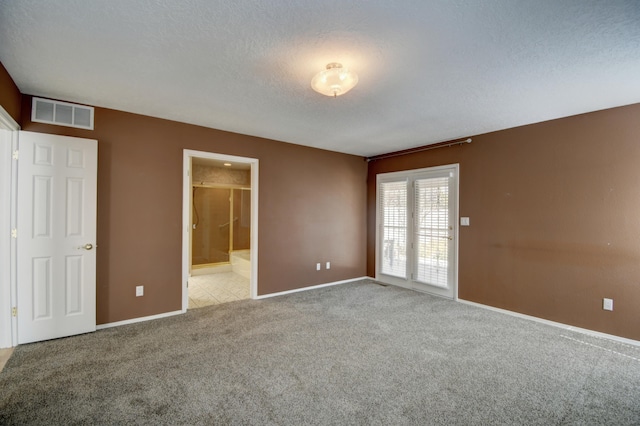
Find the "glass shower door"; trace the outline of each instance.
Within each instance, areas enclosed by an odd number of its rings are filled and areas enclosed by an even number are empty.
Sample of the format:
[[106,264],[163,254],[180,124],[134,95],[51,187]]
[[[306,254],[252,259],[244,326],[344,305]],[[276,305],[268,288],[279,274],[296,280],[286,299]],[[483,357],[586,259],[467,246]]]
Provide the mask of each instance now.
[[229,262],[230,225],[230,189],[224,188],[216,188],[194,187],[193,194],[193,221],[194,227],[192,235],[192,265],[202,265]]

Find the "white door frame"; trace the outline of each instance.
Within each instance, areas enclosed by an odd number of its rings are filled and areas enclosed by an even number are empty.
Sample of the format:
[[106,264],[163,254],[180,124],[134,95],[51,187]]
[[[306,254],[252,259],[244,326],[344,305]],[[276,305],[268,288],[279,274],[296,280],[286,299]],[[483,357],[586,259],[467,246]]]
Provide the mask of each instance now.
[[16,163],[11,154],[18,149],[18,132],[20,127],[1,105],[0,107],[0,129],[8,130],[8,134],[0,135],[0,201],[0,258],[0,348],[12,347],[17,345],[17,318],[12,316],[12,307],[17,306],[16,255],[17,241],[11,237],[11,229],[15,228],[16,223],[17,193],[17,170]]
[[[412,286],[410,276],[410,271],[407,271],[407,280],[397,279],[380,274],[380,268],[382,257],[382,253],[380,253],[380,228],[381,214],[377,200],[380,182],[387,179],[402,178],[410,178],[427,172],[435,172],[445,170],[453,170],[454,174],[454,182],[455,194],[453,198],[453,215],[454,219],[453,228],[453,236],[454,252],[452,281],[453,291],[453,300],[458,300],[458,251],[459,245],[458,241],[459,231],[459,163],[446,165],[378,174],[376,177],[376,227],[375,256],[376,267],[375,268],[375,276],[376,280],[390,284],[421,291],[423,289]],[[440,294],[428,292],[437,296],[441,296]],[[408,187],[408,191],[413,190]],[[414,208],[411,204],[410,208]]]
[[186,312],[188,308],[188,291],[187,284],[190,272],[190,254],[191,248],[190,239],[192,227],[191,211],[192,199],[192,191],[191,166],[193,158],[212,159],[231,162],[250,164],[251,168],[251,218],[250,241],[250,262],[251,266],[250,295],[252,299],[257,299],[258,277],[258,188],[259,159],[185,149],[183,155],[183,208],[182,259],[182,313]]

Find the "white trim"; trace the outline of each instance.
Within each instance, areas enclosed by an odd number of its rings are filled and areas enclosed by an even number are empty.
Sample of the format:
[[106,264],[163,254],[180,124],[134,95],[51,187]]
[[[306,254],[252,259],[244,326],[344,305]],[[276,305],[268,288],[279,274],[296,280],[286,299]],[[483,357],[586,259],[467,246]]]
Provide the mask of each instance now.
[[251,274],[250,285],[250,297],[256,300],[258,291],[258,218],[259,170],[259,159],[185,149],[183,153],[183,224],[182,241],[182,312],[186,312],[188,308],[188,291],[187,284],[191,268],[190,249],[191,223],[191,201],[192,193],[191,168],[192,158],[202,158],[249,164],[251,165],[251,218],[250,241]]
[[[96,326],[96,330],[100,330],[104,329],[153,320],[177,315],[185,313],[185,310],[179,310],[150,316],[142,317],[126,320],[98,325]],[[328,283],[286,291],[257,296],[252,299],[262,299],[279,296],[292,293],[309,290],[338,285],[372,278],[369,277],[362,277]]]
[[[18,219],[17,215],[18,197],[18,161],[13,159],[11,170],[11,198],[10,202],[11,216],[11,228],[17,228]],[[10,281],[11,291],[11,306],[17,307],[18,299],[17,261],[17,248],[18,250],[17,239],[11,238],[11,277]],[[11,317],[12,323],[12,346],[18,346],[18,317]],[[12,137],[12,150],[19,150],[19,130],[14,130]]]
[[136,318],[115,322],[97,325],[95,330],[100,330],[115,327],[153,320],[183,314],[183,311],[179,310],[175,311],[143,317]]
[[17,345],[17,323],[16,318],[12,317],[11,308],[16,305],[15,257],[16,241],[12,239],[10,229],[14,227],[16,218],[15,210],[16,206],[17,168],[12,157],[13,151],[17,149],[19,125],[0,104],[0,128],[9,132],[0,137],[0,199],[4,200],[0,204],[0,302],[0,348],[12,347]]
[[19,130],[20,128],[19,124],[15,121],[11,115],[0,105],[0,128],[2,128],[10,130]]
[[462,299],[456,301],[469,305],[481,308],[516,317],[529,320],[567,330],[568,331],[573,331],[600,338],[604,338],[635,346],[640,346],[640,341],[635,340],[596,331],[573,326],[557,322],[536,317],[516,312],[490,306]]
[[368,279],[372,278],[365,276],[361,277],[333,282],[311,286],[294,289],[275,293],[271,293],[257,296],[253,299],[262,299],[280,296],[288,294],[295,293],[303,291],[319,289],[320,288],[339,285]]
[[0,128],[0,200],[4,200],[0,203],[0,229],[2,229],[2,237],[0,240],[0,284],[0,327],[0,348],[5,348],[12,347],[11,286],[11,238],[10,234],[11,224],[11,208],[10,203],[4,202],[11,199],[11,185],[12,181],[11,176],[12,161],[11,152],[11,131],[6,129]]

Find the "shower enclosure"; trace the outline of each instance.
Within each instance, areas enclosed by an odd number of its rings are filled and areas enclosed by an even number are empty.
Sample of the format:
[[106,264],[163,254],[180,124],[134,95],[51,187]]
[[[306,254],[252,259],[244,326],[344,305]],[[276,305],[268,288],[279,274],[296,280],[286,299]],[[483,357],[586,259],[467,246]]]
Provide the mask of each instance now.
[[250,201],[251,197],[249,188],[236,188],[227,186],[193,185],[192,224],[192,267],[198,268],[230,263],[230,252],[250,249],[250,212],[251,208]]

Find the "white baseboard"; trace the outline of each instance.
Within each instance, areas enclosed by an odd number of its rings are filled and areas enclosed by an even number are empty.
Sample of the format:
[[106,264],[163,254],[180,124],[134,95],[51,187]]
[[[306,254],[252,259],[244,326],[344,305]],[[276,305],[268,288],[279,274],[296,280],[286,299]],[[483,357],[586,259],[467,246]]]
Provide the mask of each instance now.
[[[179,310],[155,315],[130,319],[111,323],[101,324],[96,327],[96,330],[98,330],[141,322],[177,315],[185,313],[183,310]],[[256,299],[263,299],[297,292],[316,289],[324,287],[333,286],[370,278],[368,277],[361,277],[357,278],[328,283],[281,292],[262,295],[256,297]]]
[[357,281],[360,281],[365,279],[369,279],[369,277],[365,276],[361,277],[339,281],[322,284],[290,290],[281,292],[273,293],[266,294],[257,296],[255,299],[263,299],[273,297],[304,291],[317,289],[325,287],[339,285]]
[[143,317],[136,318],[115,322],[97,325],[95,330],[99,330],[114,327],[142,322],[176,315],[184,313],[181,309],[180,311],[175,311],[154,315]]
[[573,326],[536,317],[486,305],[461,299],[457,299],[458,302],[482,308],[509,315],[537,322],[571,331],[573,331],[589,335],[596,337],[610,339],[618,342],[635,346],[640,346],[640,341],[635,340],[596,331]]

